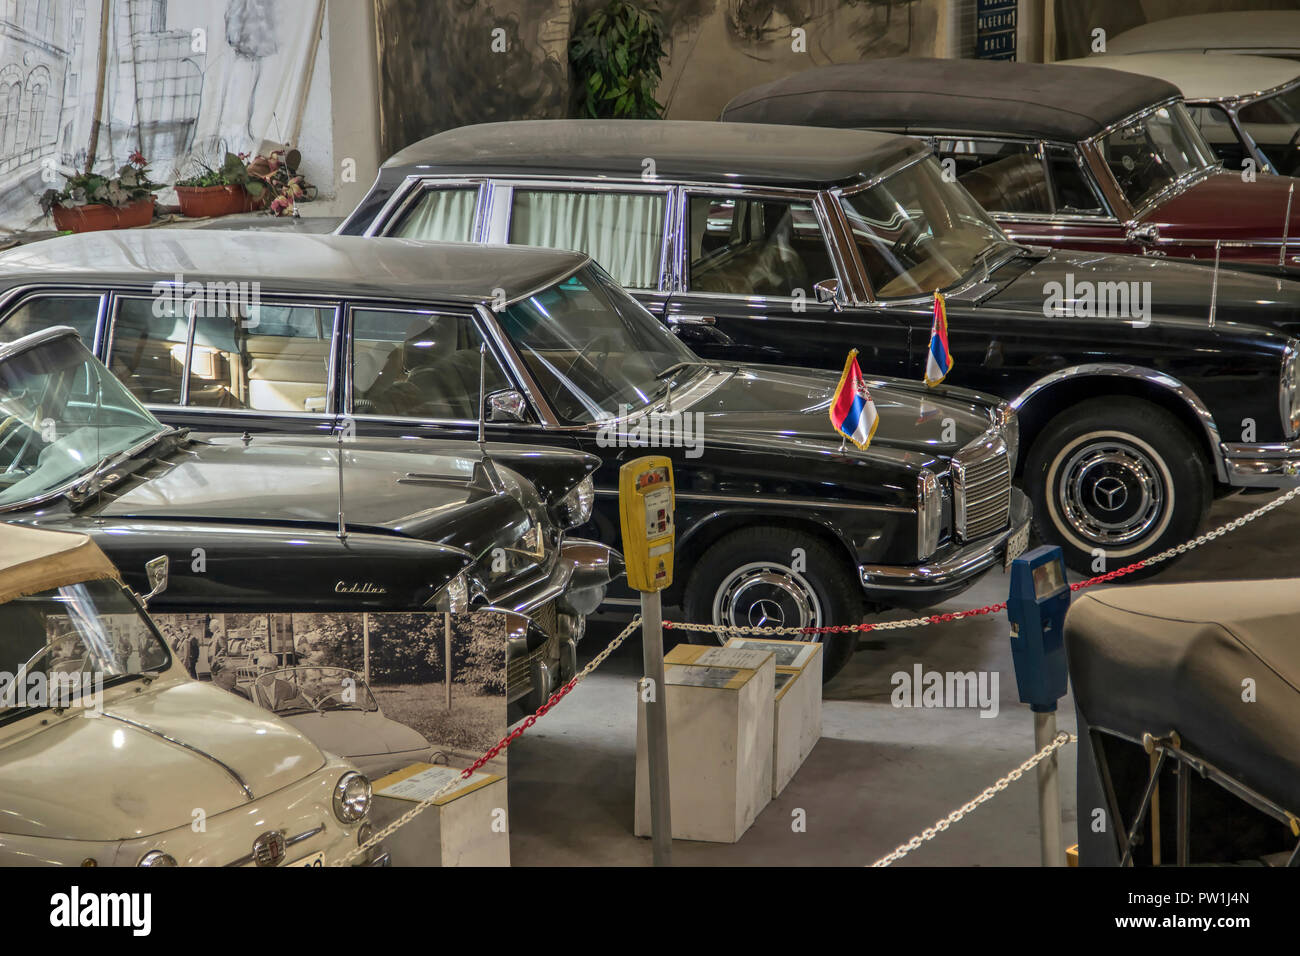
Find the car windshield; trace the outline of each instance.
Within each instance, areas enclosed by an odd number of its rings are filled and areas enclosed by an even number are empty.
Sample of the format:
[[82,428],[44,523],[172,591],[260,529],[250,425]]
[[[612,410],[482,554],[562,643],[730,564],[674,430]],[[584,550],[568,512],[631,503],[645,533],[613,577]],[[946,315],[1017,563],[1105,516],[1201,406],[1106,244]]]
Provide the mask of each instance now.
[[270,672],[258,677],[255,688],[255,702],[281,717],[315,712],[344,711],[374,712],[378,710],[378,705],[365,682],[357,673],[343,668],[323,667],[297,667]]
[[0,724],[35,710],[76,706],[94,707],[88,696],[104,686],[142,674],[164,671],[172,660],[167,647],[146,616],[116,581],[106,579],[72,584],[12,600],[0,605]]
[[948,180],[936,159],[932,157],[905,167],[878,184],[841,196],[842,205],[876,298],[889,298],[925,295],[957,283],[994,252],[1015,247],[960,184]]
[[570,423],[588,423],[620,415],[622,408],[647,406],[664,387],[670,370],[701,365],[701,360],[597,266],[589,264],[570,277],[506,308],[499,316],[500,325],[559,417]]
[[1133,208],[1137,209],[1178,179],[1216,167],[1220,161],[1181,103],[1173,104],[1133,117],[1097,139],[1097,145],[1117,184]]
[[1294,176],[1300,173],[1300,83],[1241,107],[1238,113],[1239,121],[1269,162],[1280,175]]
[[129,394],[128,390],[73,336],[66,334],[0,357],[0,508],[35,500],[93,474],[100,461],[139,445],[168,430]]

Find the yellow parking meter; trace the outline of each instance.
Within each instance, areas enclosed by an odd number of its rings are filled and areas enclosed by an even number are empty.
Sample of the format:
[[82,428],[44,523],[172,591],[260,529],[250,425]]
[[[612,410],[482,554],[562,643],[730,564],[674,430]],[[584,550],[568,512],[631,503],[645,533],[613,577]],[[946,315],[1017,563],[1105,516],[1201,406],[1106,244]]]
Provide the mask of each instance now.
[[639,457],[620,468],[619,497],[622,543],[628,584],[640,593],[642,616],[642,641],[644,676],[640,686],[647,728],[647,749],[653,859],[655,866],[671,865],[671,832],[668,733],[665,692],[662,627],[661,591],[671,585],[675,539],[674,517],[675,495],[671,462],[666,456]]
[[665,456],[645,456],[624,464],[620,470],[619,493],[622,541],[628,584],[638,592],[658,592],[668,587],[672,582],[675,535],[674,513],[675,493],[671,462]]

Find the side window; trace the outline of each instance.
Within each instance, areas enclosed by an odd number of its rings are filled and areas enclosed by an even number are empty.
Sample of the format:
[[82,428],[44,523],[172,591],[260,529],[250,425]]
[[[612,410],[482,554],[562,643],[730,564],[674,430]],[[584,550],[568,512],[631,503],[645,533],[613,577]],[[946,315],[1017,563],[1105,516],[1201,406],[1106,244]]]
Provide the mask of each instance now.
[[1295,176],[1300,173],[1300,85],[1294,85],[1274,95],[1243,106],[1238,113],[1238,119],[1248,134],[1280,175]]
[[659,283],[666,195],[658,192],[635,192],[631,193],[534,190],[514,188],[508,242],[517,244],[575,250],[588,254],[624,287],[634,289],[658,289]]
[[967,140],[939,139],[937,149],[942,161],[953,160],[958,180],[987,211],[998,213],[1050,214],[1052,210],[1045,170],[1037,152],[1037,144],[1013,141]]
[[195,317],[195,330],[186,405],[264,411],[324,413],[327,409],[330,355],[335,311],[332,306],[297,305],[262,303],[244,305],[209,301]]
[[478,191],[476,187],[454,188],[435,188],[427,188],[402,218],[387,234],[391,236],[425,240],[468,242],[472,240],[475,213]]
[[1105,215],[1106,211],[1079,165],[1074,148],[1056,145],[1046,145],[1045,155],[1051,174],[1056,212],[1075,215]]
[[108,362],[109,369],[142,403],[158,405],[180,405],[187,334],[187,322],[181,298],[160,297],[119,298],[113,323]]
[[85,295],[66,295],[42,294],[25,298],[0,321],[0,342],[9,342],[43,329],[55,326],[69,326],[77,330],[86,347],[93,350],[97,320],[101,297],[95,294]]
[[[228,300],[185,300],[165,297],[119,299],[108,363],[111,370],[144,403],[265,411],[326,412],[330,353],[334,319],[334,307],[256,303],[242,304]],[[190,312],[193,311],[193,346],[188,357],[189,372],[188,395],[181,400]]]
[[[477,420],[481,347],[484,340],[471,316],[390,309],[355,309],[352,313],[352,409],[353,413],[458,420]],[[489,347],[485,379],[486,393],[512,387]]]
[[1216,105],[1197,105],[1187,104],[1187,110],[1192,120],[1210,145],[1216,156],[1223,160],[1227,168],[1236,171],[1242,170],[1242,160],[1248,155],[1244,144],[1239,138],[1226,110]]
[[811,299],[813,285],[836,275],[816,213],[810,203],[745,196],[696,194],[689,197],[688,220],[689,237],[687,279],[691,291],[788,297],[796,295],[799,289]]

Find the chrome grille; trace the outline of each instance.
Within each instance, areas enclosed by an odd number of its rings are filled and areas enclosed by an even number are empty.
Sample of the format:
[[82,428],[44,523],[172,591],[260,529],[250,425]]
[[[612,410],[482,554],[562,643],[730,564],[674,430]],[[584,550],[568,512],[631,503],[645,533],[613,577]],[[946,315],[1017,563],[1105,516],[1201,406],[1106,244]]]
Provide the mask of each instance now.
[[954,519],[957,536],[964,541],[973,541],[1005,530],[1010,522],[1011,479],[1008,449],[1002,437],[991,432],[960,451],[953,460]]

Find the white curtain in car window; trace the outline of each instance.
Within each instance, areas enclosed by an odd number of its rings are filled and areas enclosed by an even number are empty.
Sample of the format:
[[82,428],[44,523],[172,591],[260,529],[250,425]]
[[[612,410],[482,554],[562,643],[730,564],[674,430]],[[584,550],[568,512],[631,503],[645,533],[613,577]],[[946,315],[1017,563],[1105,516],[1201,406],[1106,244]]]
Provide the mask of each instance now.
[[528,191],[515,189],[513,201],[509,241],[518,244],[576,250],[590,255],[624,287],[639,289],[657,289],[664,213],[664,196],[656,193],[637,193]]
[[467,242],[471,240],[477,194],[477,188],[459,189],[434,189],[426,191],[414,209],[392,234],[399,237],[428,240]]

